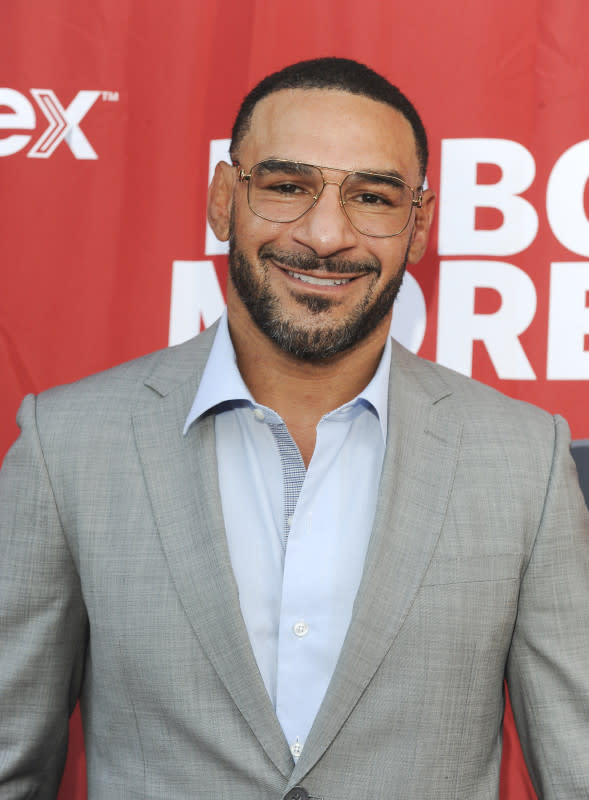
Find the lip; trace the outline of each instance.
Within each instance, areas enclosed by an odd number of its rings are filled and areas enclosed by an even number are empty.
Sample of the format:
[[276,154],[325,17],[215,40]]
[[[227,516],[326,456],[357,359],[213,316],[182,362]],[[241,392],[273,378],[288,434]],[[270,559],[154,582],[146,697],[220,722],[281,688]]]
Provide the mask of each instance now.
[[356,283],[359,278],[366,277],[369,273],[365,272],[359,273],[339,273],[315,271],[308,271],[294,270],[274,262],[271,263],[280,271],[291,285],[296,287],[299,291],[303,290],[325,292],[341,292]]

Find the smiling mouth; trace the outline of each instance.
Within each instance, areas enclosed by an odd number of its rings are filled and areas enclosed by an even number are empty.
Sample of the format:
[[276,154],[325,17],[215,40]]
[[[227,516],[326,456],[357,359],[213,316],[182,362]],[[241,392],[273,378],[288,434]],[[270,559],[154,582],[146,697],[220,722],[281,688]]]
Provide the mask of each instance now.
[[287,274],[291,277],[308,284],[320,286],[337,286],[346,284],[355,279],[353,278],[343,278],[339,279],[325,278],[320,278],[307,274],[303,274],[286,270]]

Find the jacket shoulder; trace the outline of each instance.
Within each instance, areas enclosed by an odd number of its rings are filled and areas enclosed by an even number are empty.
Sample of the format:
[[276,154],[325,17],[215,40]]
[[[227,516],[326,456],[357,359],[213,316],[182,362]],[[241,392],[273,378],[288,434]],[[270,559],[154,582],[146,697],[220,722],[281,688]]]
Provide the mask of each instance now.
[[[216,325],[182,344],[159,350],[86,377],[76,382],[54,387],[39,394],[36,398],[34,414],[40,429],[49,430],[58,430],[63,426],[71,431],[78,426],[98,426],[127,419],[138,408],[146,407],[170,393],[183,390],[193,400],[216,331]],[[19,412],[19,424],[28,411],[33,398],[29,396],[23,403]]]
[[554,429],[554,418],[552,414],[528,402],[510,397],[494,388],[444,366],[415,355],[394,341],[391,377],[392,385],[396,379],[402,380],[411,392],[425,394],[434,402],[451,407],[466,425],[471,424],[481,429],[492,428],[497,432],[503,429],[511,430],[524,429],[527,435],[537,434],[552,437]]
[[215,325],[193,338],[181,344],[155,351],[83,378],[75,382],[54,387],[41,393],[37,399],[44,404],[60,404],[65,401],[85,400],[90,399],[95,402],[111,397],[120,399],[130,405],[146,386],[163,396],[172,391],[187,381],[198,381],[206,362],[216,329]]

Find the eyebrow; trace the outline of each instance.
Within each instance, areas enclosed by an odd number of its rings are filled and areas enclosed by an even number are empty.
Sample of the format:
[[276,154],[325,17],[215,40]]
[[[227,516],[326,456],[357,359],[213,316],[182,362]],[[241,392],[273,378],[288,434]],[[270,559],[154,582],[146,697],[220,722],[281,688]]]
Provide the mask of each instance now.
[[400,181],[406,184],[406,181],[402,175],[396,171],[374,172],[370,170],[354,170],[354,173],[369,177],[374,183],[382,182],[385,183],[391,180],[394,181]]
[[316,167],[320,169],[337,171],[342,172],[351,172],[369,175],[377,177],[381,176],[400,180],[407,184],[406,178],[399,171],[390,169],[358,168],[352,170],[348,170],[324,165],[316,165],[289,159],[285,159],[277,157],[269,157],[258,163],[258,166],[269,172],[275,170],[282,170],[294,175],[300,174],[301,175],[308,174],[308,167]]
[[269,172],[276,171],[282,171],[294,175],[305,175],[309,174],[310,170],[309,168],[315,166],[310,164],[298,162],[293,160],[274,158],[268,158],[258,163],[257,167],[261,171]]

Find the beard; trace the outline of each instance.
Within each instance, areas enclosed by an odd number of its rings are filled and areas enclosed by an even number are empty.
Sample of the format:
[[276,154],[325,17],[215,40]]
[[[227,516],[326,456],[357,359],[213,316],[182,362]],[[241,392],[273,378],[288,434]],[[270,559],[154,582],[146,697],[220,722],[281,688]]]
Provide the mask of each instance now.
[[[258,252],[259,262],[263,268],[261,274],[257,274],[254,266],[239,248],[232,233],[229,242],[229,275],[237,293],[257,327],[286,353],[306,362],[318,362],[326,360],[354,347],[376,329],[390,311],[401,286],[407,261],[408,247],[399,269],[383,288],[376,289],[381,272],[381,263],[375,258],[360,262],[334,258],[320,259],[311,254],[291,253],[279,250],[267,244],[262,246]],[[343,318],[331,319],[331,311],[338,305],[338,301],[302,292],[293,294],[294,300],[315,318],[315,325],[302,321],[284,309],[271,287],[267,262],[272,258],[283,266],[300,272],[318,270],[339,275],[352,274],[356,276],[365,273],[373,276],[363,299]]]

